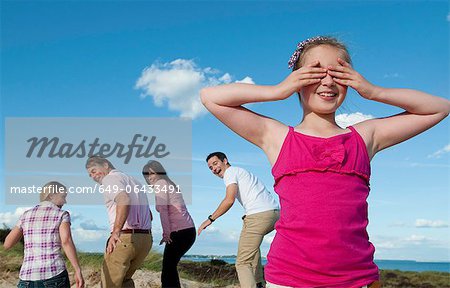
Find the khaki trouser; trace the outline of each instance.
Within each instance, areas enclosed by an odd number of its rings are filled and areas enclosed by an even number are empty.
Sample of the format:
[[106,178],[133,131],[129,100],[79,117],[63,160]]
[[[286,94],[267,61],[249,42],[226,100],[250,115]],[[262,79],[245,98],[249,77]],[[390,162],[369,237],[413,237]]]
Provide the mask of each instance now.
[[134,233],[132,234],[121,234],[120,237],[121,242],[117,242],[117,246],[112,253],[108,254],[105,253],[101,273],[101,287],[107,288],[134,287],[134,281],[132,280],[132,276],[142,263],[152,247],[152,234],[147,234]]
[[[380,281],[376,281],[368,285],[361,287],[362,288],[381,288],[382,286]],[[268,282],[266,288],[293,288],[289,286],[285,286],[269,283]]]
[[265,283],[263,275],[263,268],[261,264],[260,246],[265,235],[274,230],[274,226],[279,217],[279,210],[271,210],[249,215],[243,217],[243,226],[240,237],[236,262],[236,268],[240,284],[242,288],[252,288],[256,287],[256,283]]

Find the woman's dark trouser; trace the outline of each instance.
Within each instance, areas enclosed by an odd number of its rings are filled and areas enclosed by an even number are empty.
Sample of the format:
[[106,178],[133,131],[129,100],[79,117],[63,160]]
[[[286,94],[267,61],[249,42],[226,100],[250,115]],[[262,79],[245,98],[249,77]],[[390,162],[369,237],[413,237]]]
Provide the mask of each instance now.
[[49,279],[43,280],[31,281],[23,280],[19,280],[18,286],[16,287],[23,288],[37,288],[56,287],[60,287],[69,288],[70,286],[69,276],[67,270],[64,270],[64,271],[57,275]]
[[196,232],[195,227],[185,229],[173,232],[169,235],[172,241],[169,245],[166,242],[163,257],[163,264],[161,278],[162,286],[163,288],[174,287],[181,287],[178,273],[177,266],[181,258],[191,247],[195,241],[196,236]]

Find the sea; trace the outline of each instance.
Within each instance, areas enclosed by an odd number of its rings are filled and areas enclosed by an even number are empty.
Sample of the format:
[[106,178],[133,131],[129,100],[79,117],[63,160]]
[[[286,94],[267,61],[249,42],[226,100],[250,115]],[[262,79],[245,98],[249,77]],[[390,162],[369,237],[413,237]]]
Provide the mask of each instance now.
[[[445,272],[450,273],[450,262],[424,262],[409,260],[375,260],[375,262],[381,270],[393,270],[408,271],[421,272],[428,271],[441,272]],[[197,262],[207,262],[213,259],[222,260],[230,264],[235,264],[236,256],[231,256],[193,255],[186,255],[181,259]],[[262,261],[263,266],[268,262],[264,257]]]

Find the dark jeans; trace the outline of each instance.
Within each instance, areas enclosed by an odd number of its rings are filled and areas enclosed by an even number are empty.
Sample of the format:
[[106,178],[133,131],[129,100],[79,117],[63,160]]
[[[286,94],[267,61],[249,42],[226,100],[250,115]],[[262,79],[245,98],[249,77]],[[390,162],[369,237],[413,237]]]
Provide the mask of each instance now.
[[180,287],[180,281],[177,269],[177,266],[181,258],[191,247],[195,241],[196,235],[196,231],[194,227],[190,228],[177,231],[173,232],[169,235],[172,241],[170,245],[166,243],[163,256],[163,264],[161,278],[162,286],[163,288],[174,287]]
[[48,279],[44,280],[29,281],[25,280],[19,280],[19,282],[17,286],[19,288],[36,288],[65,287],[63,288],[68,287],[70,288],[70,283],[68,274],[67,270],[65,270],[59,274],[58,275]]

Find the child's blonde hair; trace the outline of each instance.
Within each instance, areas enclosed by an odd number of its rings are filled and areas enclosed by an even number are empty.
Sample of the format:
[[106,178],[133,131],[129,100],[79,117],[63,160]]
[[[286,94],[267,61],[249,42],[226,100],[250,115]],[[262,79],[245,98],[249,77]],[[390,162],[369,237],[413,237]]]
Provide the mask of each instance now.
[[46,183],[42,188],[42,190],[40,194],[40,201],[48,201],[50,200],[52,195],[58,193],[65,193],[66,191],[66,186],[65,186],[59,182],[55,181],[53,181]]
[[347,47],[341,42],[334,37],[326,36],[317,36],[305,40],[299,43],[298,44],[296,49],[289,61],[289,68],[292,68],[294,71],[300,68],[304,65],[303,60],[307,51],[311,49],[320,45],[328,45],[336,48],[342,51],[343,55],[343,60],[351,64],[351,59]]

